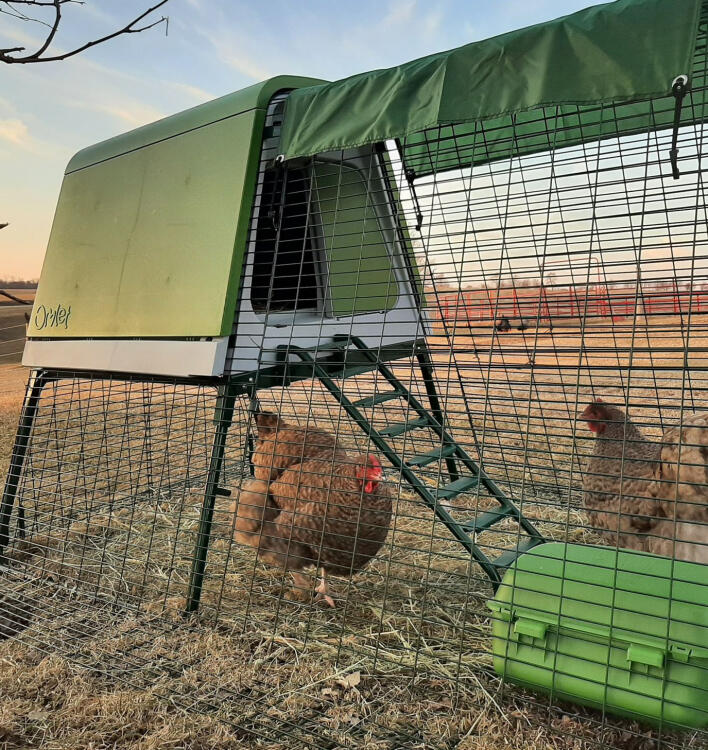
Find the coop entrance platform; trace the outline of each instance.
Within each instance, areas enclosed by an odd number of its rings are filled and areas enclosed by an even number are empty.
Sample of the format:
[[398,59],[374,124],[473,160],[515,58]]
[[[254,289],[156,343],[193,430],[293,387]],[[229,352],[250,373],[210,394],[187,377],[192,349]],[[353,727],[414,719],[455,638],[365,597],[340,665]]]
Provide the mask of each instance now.
[[488,604],[493,613],[493,650],[495,671],[508,680],[552,693],[557,698],[568,699],[624,716],[675,727],[708,727],[708,593],[705,586],[705,566],[626,550],[548,542],[521,556],[506,574],[496,596]]

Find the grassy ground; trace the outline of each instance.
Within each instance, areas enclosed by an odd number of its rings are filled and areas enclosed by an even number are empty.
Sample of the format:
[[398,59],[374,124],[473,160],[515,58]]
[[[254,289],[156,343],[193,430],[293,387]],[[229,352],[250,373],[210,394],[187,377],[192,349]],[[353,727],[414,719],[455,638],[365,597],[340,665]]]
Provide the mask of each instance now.
[[[41,414],[36,448],[23,488],[29,537],[13,547],[11,567],[4,572],[1,608],[13,637],[0,642],[0,748],[289,748],[425,748],[557,750],[608,747],[638,750],[706,747],[705,736],[670,734],[568,705],[550,705],[547,699],[502,684],[491,670],[490,626],[485,605],[493,590],[460,547],[403,486],[398,490],[395,521],[384,550],[360,576],[335,583],[336,610],[283,599],[284,577],[232,542],[227,498],[217,498],[214,533],[199,617],[182,616],[199,518],[214,395],[202,389],[144,391],[98,382],[78,390],[74,384],[54,392]],[[622,391],[630,332],[621,341],[606,339],[586,369],[578,368],[577,341],[509,336],[501,345],[492,340],[456,338],[456,356],[436,354],[436,369],[447,385],[443,397],[452,430],[471,450],[483,452],[486,467],[548,537],[595,542],[579,508],[577,458],[588,446],[577,441],[571,406],[599,385],[615,395]],[[320,388],[307,383],[263,394],[263,406],[274,404],[295,419],[307,413],[361,449],[367,443]],[[630,386],[630,397],[644,403],[646,422],[656,423],[658,410],[646,400],[660,391],[666,419],[675,414],[682,390],[675,374],[682,358],[669,354],[658,392],[649,375],[661,347],[654,344],[653,358]],[[4,370],[0,406],[2,460],[7,462],[21,397],[21,372]],[[244,403],[232,430],[226,470],[233,486],[243,472]],[[417,433],[398,442],[400,453],[422,452],[433,445],[432,437]],[[460,497],[456,513],[464,514],[492,507],[489,499],[474,493]],[[513,529],[485,534],[487,550],[508,547]],[[389,403],[375,417],[382,422],[401,421],[400,409]],[[361,376],[349,384],[362,396],[375,388],[370,376]],[[601,370],[602,346],[617,348],[612,370]],[[441,468],[434,464],[424,481],[437,485]],[[138,408],[148,395],[152,422]],[[411,375],[402,362],[396,372]],[[529,366],[529,346],[536,360]]]

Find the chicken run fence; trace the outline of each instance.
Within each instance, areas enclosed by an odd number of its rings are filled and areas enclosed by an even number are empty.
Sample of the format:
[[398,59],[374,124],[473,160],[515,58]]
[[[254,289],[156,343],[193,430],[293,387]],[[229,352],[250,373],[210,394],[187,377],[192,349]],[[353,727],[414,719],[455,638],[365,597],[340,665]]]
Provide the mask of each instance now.
[[238,732],[245,747],[483,748],[512,747],[701,748],[708,742],[708,546],[707,425],[708,255],[703,156],[707,57],[703,11],[690,69],[662,94],[619,102],[536,108],[516,116],[439,124],[390,138],[290,158],[280,137],[286,93],[276,94],[267,105],[235,316],[222,376],[154,375],[35,363],[28,385],[0,511],[0,636],[169,701],[184,711],[212,714]]

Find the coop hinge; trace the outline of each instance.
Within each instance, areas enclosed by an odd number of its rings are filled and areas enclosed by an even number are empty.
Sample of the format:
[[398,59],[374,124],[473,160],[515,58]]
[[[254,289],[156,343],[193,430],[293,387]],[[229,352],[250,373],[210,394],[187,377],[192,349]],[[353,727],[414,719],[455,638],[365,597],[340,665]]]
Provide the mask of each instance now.
[[419,233],[422,229],[423,217],[420,204],[414,184],[417,175],[413,169],[405,169],[405,176],[411,192],[415,207],[416,215],[416,223],[415,228]]
[[680,75],[673,80],[672,87],[672,94],[675,100],[672,139],[671,148],[669,153],[673,179],[679,179],[680,173],[678,166],[678,133],[681,117],[681,113],[683,101],[688,90],[689,79],[687,75]]

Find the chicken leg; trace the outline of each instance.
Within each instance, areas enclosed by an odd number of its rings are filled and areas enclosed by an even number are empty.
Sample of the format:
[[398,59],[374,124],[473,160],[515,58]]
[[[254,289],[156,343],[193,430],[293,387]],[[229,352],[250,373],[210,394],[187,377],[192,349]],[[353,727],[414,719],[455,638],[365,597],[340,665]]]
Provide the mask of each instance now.
[[321,570],[321,577],[318,585],[315,590],[316,594],[315,601],[322,601],[332,608],[336,607],[334,600],[329,594],[329,588],[326,579],[326,572],[323,567]]

